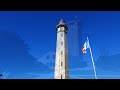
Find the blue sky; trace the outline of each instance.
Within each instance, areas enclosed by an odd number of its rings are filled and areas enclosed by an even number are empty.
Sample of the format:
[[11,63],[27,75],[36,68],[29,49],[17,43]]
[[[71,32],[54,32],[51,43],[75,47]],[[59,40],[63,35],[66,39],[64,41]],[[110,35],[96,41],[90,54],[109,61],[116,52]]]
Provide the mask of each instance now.
[[[39,58],[49,51],[55,51],[56,46],[56,26],[61,18],[62,18],[67,22],[68,22],[75,19],[75,16],[77,16],[80,22],[80,28],[81,28],[83,33],[86,32],[87,32],[89,37],[92,50],[94,59],[97,60],[100,55],[100,50],[101,48],[105,48],[108,50],[109,50],[110,55],[119,54],[120,52],[120,44],[119,40],[120,36],[120,12],[118,11],[0,11],[0,31],[11,32],[16,32],[19,36],[20,34],[21,39],[23,39],[28,46],[30,48],[28,52],[35,58]],[[90,56],[84,55],[84,58],[87,58],[87,60]],[[1,74],[4,70],[5,69],[1,66],[0,66],[2,68]],[[14,62],[11,62],[11,65],[14,64],[18,65]],[[2,60],[0,60],[0,63],[5,62]],[[25,62],[29,64],[29,60]],[[82,34],[83,37],[85,37],[85,36],[86,35]],[[22,64],[20,64],[21,66],[22,68]],[[11,43],[10,41],[8,44]],[[7,66],[4,67],[8,68]],[[91,70],[90,73],[92,72]],[[84,39],[85,42],[85,38]]]

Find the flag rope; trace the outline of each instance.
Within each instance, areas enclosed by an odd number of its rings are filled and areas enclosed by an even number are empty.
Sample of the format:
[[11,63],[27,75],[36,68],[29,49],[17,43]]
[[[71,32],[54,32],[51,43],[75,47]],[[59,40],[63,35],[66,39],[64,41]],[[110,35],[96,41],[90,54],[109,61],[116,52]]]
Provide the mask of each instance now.
[[92,53],[92,52],[89,41],[88,36],[87,38],[89,45],[91,57],[94,70],[95,78],[97,79],[96,71],[93,58]]

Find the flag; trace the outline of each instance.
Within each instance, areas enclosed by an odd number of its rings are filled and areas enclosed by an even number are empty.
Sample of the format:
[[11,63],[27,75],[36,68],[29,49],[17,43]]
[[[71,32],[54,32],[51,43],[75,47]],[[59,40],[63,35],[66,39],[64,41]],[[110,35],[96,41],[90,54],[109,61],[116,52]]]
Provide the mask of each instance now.
[[83,55],[84,54],[88,52],[86,50],[89,48],[90,48],[88,37],[87,38],[87,39],[82,48]]
[[83,55],[84,54],[88,52],[86,51],[89,47],[90,51],[90,53],[91,57],[94,70],[95,78],[97,79],[96,71],[93,58],[92,53],[92,52],[89,41],[88,36],[87,39],[82,48]]

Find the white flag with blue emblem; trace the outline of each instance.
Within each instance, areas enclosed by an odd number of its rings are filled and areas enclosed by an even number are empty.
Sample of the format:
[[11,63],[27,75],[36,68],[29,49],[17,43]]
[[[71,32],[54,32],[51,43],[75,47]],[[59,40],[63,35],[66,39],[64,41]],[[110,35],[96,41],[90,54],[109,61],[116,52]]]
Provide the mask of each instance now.
[[82,48],[82,51],[84,54],[88,52],[86,50],[89,48],[90,48],[88,37],[87,38],[87,39]]

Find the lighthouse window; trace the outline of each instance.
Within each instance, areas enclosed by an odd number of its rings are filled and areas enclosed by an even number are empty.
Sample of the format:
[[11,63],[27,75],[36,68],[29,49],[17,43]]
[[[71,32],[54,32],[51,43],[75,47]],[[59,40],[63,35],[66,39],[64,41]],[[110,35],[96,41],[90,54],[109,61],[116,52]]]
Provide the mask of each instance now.
[[61,50],[61,56],[63,52]]
[[61,62],[61,67],[63,63],[64,62]]
[[63,37],[63,34],[61,34],[61,37]]
[[61,27],[61,30],[64,30],[64,27]]
[[61,45],[63,45],[63,42],[61,42]]

